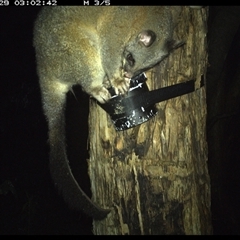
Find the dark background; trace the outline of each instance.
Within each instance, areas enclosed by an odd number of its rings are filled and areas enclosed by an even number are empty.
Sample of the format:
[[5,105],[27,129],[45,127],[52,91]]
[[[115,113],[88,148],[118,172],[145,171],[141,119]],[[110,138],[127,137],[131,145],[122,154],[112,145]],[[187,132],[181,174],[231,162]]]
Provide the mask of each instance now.
[[[51,180],[48,165],[47,126],[42,110],[40,92],[36,71],[34,51],[32,44],[32,31],[34,21],[40,8],[36,7],[0,7],[0,13],[1,19],[0,30],[0,124],[0,234],[91,234],[91,219],[82,213],[71,211],[57,192]],[[240,62],[240,41],[239,20],[240,7],[210,7],[209,16],[209,59],[210,63],[207,81],[208,115],[209,170],[211,179],[212,193],[212,218],[214,230],[214,234],[240,234],[240,212],[239,208],[240,192],[240,179],[239,175],[240,165],[240,152],[239,143],[240,127],[239,94],[233,93],[229,90],[231,85],[240,82],[239,72]],[[77,86],[73,93],[68,93],[67,114],[67,132],[68,148],[70,164],[76,177],[81,183],[83,190],[90,196],[89,183],[86,160],[88,156],[87,147],[87,140],[88,96]],[[228,111],[226,102],[231,103],[234,110]],[[217,149],[214,145],[219,138],[221,141]],[[216,113],[216,106],[221,106],[221,111]],[[231,34],[223,34],[233,28]],[[233,16],[233,23],[227,21]],[[216,157],[216,153],[224,157],[220,158]],[[218,86],[217,81],[221,81],[222,85]],[[218,103],[218,94],[222,100]],[[221,32],[224,38],[217,35]],[[228,97],[222,92],[228,92]]]

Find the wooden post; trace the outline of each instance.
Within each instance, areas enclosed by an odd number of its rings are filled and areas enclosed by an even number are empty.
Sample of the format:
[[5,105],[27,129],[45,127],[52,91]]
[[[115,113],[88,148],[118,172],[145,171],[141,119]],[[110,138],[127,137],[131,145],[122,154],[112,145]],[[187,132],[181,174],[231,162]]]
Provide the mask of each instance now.
[[[113,210],[104,221],[94,221],[93,226],[94,234],[115,234],[126,235],[140,234],[144,235],[151,234],[211,234],[210,193],[210,182],[207,167],[206,116],[206,99],[205,86],[194,92],[162,102],[157,104],[158,114],[148,122],[128,130],[116,132],[109,116],[95,102],[91,100],[89,121],[90,131],[89,136],[90,148],[89,171],[93,200],[101,206]],[[175,38],[187,41],[184,46],[172,52],[169,57],[147,73],[147,83],[150,90],[175,84],[196,78],[199,84],[201,75],[205,74],[207,65],[207,47],[206,34],[207,8],[196,10],[184,6],[175,33]]]

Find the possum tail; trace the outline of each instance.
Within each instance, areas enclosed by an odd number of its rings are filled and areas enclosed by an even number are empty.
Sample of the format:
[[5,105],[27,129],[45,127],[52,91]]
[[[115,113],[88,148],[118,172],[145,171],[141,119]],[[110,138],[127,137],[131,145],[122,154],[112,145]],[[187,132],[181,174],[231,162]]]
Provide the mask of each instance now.
[[[74,177],[70,168],[66,153],[65,132],[65,114],[66,94],[68,89],[65,85],[59,86],[48,86],[51,84],[47,84],[45,87],[41,85],[42,89],[43,107],[48,121],[49,131],[50,157],[50,170],[52,178],[57,188],[71,208],[77,210],[82,210],[88,215],[92,217],[97,220],[104,219],[111,210],[101,208],[91,201],[89,197],[85,194],[78,184]],[[60,86],[62,91],[59,91]]]

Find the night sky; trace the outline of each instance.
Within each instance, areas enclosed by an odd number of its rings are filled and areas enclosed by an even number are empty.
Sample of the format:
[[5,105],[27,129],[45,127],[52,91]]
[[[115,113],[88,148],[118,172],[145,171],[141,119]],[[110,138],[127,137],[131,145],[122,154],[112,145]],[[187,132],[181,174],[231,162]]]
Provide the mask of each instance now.
[[[1,44],[0,63],[0,164],[0,234],[91,234],[91,219],[84,214],[70,210],[54,187],[50,175],[48,165],[47,123],[42,111],[40,92],[36,70],[34,50],[32,44],[32,33],[34,21],[40,8],[36,7],[0,7],[1,20],[0,27],[0,40]],[[223,163],[227,177],[224,182],[223,196],[227,196],[226,203],[235,209],[228,217],[234,221],[226,220],[226,215],[221,215],[222,210],[227,212],[223,205],[212,203],[214,211],[213,216],[215,234],[240,234],[240,212],[237,207],[240,199],[239,188],[240,153],[239,140],[240,128],[238,124],[240,120],[239,110],[235,115],[224,136],[231,152],[228,161],[232,164]],[[88,96],[81,91],[80,87],[75,87],[73,93],[68,93],[67,112],[67,136],[70,165],[77,180],[81,182],[82,189],[90,196],[90,185],[87,173],[87,140]],[[240,53],[233,47],[228,63],[231,74],[239,68],[240,57],[233,54]],[[240,31],[234,41],[240,42]]]

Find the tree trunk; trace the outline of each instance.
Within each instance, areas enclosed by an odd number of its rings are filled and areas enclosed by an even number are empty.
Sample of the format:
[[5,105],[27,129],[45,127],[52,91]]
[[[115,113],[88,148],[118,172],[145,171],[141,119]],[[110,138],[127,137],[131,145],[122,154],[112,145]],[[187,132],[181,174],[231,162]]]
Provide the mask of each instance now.
[[[117,132],[114,128],[109,116],[92,100],[90,104],[90,114],[89,118],[90,132],[89,138],[90,148],[89,170],[93,200],[102,207],[111,208],[111,212],[105,220],[92,222],[94,234],[116,234],[123,235],[144,234],[211,234],[210,199],[210,182],[207,167],[206,116],[206,107],[205,88],[203,87],[194,92],[156,104],[159,113],[148,122],[128,130]],[[153,69],[147,73],[147,83],[150,90],[171,85],[193,79],[197,79],[197,84],[206,71],[207,59],[206,25],[207,15],[207,9],[196,10],[184,6],[175,34],[175,38],[182,39],[186,42],[184,46],[173,51],[170,56]]]

